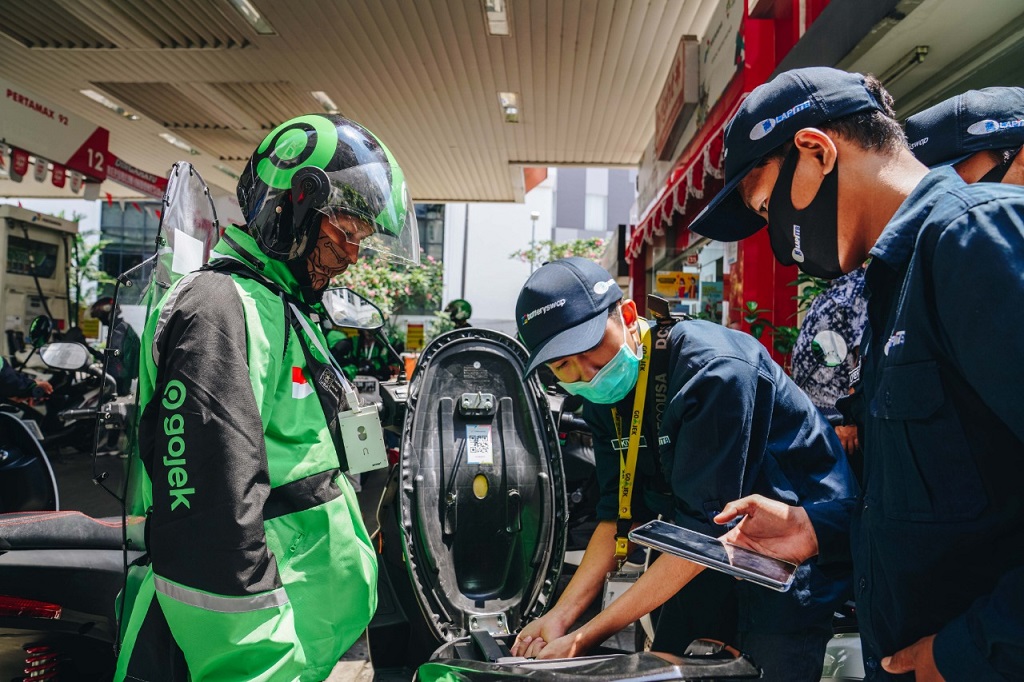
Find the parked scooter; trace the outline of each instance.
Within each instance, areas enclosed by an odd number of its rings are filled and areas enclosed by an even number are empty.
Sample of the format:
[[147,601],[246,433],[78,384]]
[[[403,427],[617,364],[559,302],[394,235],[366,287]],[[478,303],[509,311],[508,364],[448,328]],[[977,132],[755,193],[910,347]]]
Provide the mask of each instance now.
[[[77,511],[58,511],[57,484],[42,446],[26,426],[7,413],[0,413],[5,428],[0,431],[0,453],[8,453],[0,468],[0,516],[0,674],[0,679],[109,680],[113,670],[116,635],[115,598],[123,586],[125,564],[142,556],[142,519],[92,519]],[[80,344],[56,342],[42,347],[39,355],[49,367],[74,372],[92,361],[88,350]],[[115,401],[101,406],[62,415],[66,418],[121,428],[128,413]]]
[[42,444],[44,437],[36,422],[22,417],[22,404],[0,404],[0,513],[26,511],[59,510],[59,498],[56,480],[51,464]]
[[[381,504],[379,604],[368,634],[374,668],[416,670],[420,680],[522,678],[560,680],[628,680],[743,679],[760,676],[754,663],[734,651],[701,643],[675,664],[648,653],[601,650],[596,655],[558,661],[534,661],[511,656],[510,647],[517,631],[551,603],[562,569],[571,520],[569,495],[575,494],[575,510],[583,517],[596,496],[589,428],[558,397],[547,394],[536,378],[521,379],[527,352],[511,337],[479,327],[448,332],[434,339],[422,353],[410,384],[382,383],[383,423],[402,436],[399,464],[394,467]],[[579,459],[569,464],[560,441]],[[572,482],[565,472],[574,468]]]
[[22,402],[16,406],[23,419],[34,422],[45,437],[43,444],[48,453],[55,454],[65,447],[72,447],[82,452],[92,452],[93,423],[87,421],[63,419],[62,414],[69,410],[95,409],[116,392],[116,384],[113,378],[104,372],[103,363],[95,359],[96,353],[79,344],[87,353],[92,353],[87,362],[73,370],[54,367],[36,349],[46,348],[51,336],[52,324],[48,318],[41,316],[33,320],[29,333],[29,341],[34,346],[29,358],[38,357],[43,367],[36,363],[22,367],[22,371],[48,381],[53,387],[53,392],[42,401],[37,403]]

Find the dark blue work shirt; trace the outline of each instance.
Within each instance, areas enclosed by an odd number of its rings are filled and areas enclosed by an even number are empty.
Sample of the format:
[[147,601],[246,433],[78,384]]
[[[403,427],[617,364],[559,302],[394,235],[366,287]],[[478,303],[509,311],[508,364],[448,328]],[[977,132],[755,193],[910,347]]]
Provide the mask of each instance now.
[[904,202],[876,242],[867,274],[869,324],[862,343],[860,415],[864,427],[865,501],[854,522],[855,595],[869,680],[885,678],[879,659],[935,633],[934,654],[940,671],[948,681],[1018,679],[1024,675],[1024,502],[1019,473],[1024,462],[1024,334],[1015,309],[1024,298],[1024,189],[992,184],[967,185],[949,168],[930,172]]
[[[650,376],[649,391],[656,391],[660,381],[667,389],[667,401],[659,435],[662,473],[671,486],[675,523],[718,537],[728,529],[711,521],[728,502],[754,493],[806,508],[818,535],[821,555],[799,567],[793,587],[783,594],[743,581],[738,584],[740,630],[754,632],[792,632],[815,626],[828,626],[835,607],[847,597],[849,586],[849,522],[859,491],[834,430],[806,396],[771,359],[762,345],[750,335],[704,321],[678,322],[669,335],[667,377]],[[610,445],[598,439],[614,431],[609,407],[588,405],[585,414],[595,430],[595,456],[614,462],[614,482],[609,475],[602,489],[613,505],[617,499],[618,460]],[[628,416],[632,411],[632,394],[618,405],[619,414]],[[645,413],[650,413],[653,399],[649,396]],[[827,574],[821,566],[832,564]]]

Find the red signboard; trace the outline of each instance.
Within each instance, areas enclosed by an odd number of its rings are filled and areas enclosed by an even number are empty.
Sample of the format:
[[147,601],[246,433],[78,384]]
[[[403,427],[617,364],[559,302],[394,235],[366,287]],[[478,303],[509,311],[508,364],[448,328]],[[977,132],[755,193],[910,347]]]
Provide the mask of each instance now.
[[146,172],[131,165],[108,152],[106,166],[107,178],[129,188],[158,199],[163,197],[167,187],[167,179]]
[[655,154],[659,160],[671,160],[674,144],[678,140],[686,121],[680,119],[687,104],[691,113],[697,102],[698,72],[698,62],[697,58],[699,43],[695,36],[682,36],[663,88],[656,106],[655,133]]

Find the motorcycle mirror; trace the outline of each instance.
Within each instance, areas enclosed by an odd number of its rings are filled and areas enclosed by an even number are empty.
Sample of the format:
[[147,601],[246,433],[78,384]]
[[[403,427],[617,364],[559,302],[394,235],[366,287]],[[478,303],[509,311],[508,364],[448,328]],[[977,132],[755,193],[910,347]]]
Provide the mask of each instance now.
[[370,301],[354,291],[346,287],[327,288],[323,296],[323,304],[333,326],[338,327],[375,331],[383,327],[384,319],[382,311]]
[[48,316],[42,315],[34,318],[31,322],[29,327],[28,336],[29,341],[34,347],[39,348],[48,342],[53,332],[53,322]]
[[833,368],[843,364],[848,354],[848,346],[843,336],[833,330],[822,330],[816,334],[812,341],[811,348],[812,354],[817,363],[828,368]]
[[87,366],[90,361],[90,353],[84,345],[78,343],[60,342],[55,342],[42,347],[39,352],[40,357],[45,364],[52,368],[73,371],[79,370]]

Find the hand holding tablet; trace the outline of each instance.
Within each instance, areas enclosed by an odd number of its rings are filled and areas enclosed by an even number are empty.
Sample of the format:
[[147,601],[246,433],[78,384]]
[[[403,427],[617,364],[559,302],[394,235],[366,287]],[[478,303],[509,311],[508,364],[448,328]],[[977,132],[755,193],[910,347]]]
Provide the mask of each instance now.
[[662,521],[655,520],[636,528],[628,534],[629,539],[638,544],[654,548],[660,551],[687,559],[696,563],[781,592],[788,590],[792,583],[797,566],[791,563]]

